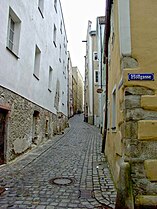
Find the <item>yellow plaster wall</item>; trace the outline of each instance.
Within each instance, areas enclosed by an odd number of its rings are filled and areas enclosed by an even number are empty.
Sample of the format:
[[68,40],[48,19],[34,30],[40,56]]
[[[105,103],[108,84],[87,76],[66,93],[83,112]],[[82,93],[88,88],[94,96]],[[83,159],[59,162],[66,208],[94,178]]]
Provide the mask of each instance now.
[[156,67],[157,61],[156,53],[157,49],[157,29],[156,25],[157,21],[157,4],[156,0],[130,0],[131,25],[131,38],[132,52],[132,56],[137,59],[141,68],[140,70],[146,72],[151,72],[157,69]]
[[[111,54],[111,58],[109,62],[109,69],[108,73],[109,77],[109,87],[108,85],[109,91],[109,97],[108,99],[110,104],[109,111],[109,121],[110,121],[109,125],[109,129],[107,134],[107,138],[105,152],[107,156],[112,172],[115,182],[118,180],[119,172],[119,164],[121,156],[122,150],[121,135],[119,131],[119,123],[124,120],[123,119],[123,114],[120,108],[123,98],[123,91],[118,89],[119,84],[122,77],[122,72],[120,66],[120,53],[119,36],[118,15],[118,0],[114,1],[114,39],[113,46],[111,43],[110,48]],[[116,131],[112,131],[111,129],[112,123],[112,92],[114,88],[115,86],[116,88],[116,108],[117,112],[116,119],[117,124],[116,125]]]
[[[157,58],[156,54],[157,48],[157,29],[156,25],[157,21],[157,17],[156,13],[157,9],[157,4],[155,0],[130,0],[130,11],[131,33],[131,45],[132,57],[136,59],[137,60],[139,65],[138,68],[134,69],[125,69],[124,76],[124,85],[128,86],[132,86],[135,85],[148,87],[152,89],[157,90]],[[128,81],[128,73],[154,73],[154,81]]]

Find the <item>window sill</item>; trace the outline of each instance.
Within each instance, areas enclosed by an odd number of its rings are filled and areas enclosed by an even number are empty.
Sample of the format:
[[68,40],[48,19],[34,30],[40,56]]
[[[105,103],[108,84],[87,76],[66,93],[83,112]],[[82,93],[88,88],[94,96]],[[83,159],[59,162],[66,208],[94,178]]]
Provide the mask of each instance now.
[[8,47],[5,48],[17,59],[21,59],[14,53],[16,52],[14,52]]
[[33,76],[38,80],[39,80],[39,77],[35,74],[33,72]]
[[43,18],[44,18],[43,14],[39,6],[38,9],[42,17]]

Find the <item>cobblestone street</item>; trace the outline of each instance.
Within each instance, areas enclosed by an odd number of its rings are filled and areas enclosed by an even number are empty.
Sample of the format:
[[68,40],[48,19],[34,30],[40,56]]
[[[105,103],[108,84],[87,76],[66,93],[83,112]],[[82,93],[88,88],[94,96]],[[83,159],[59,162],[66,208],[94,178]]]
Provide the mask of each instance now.
[[37,148],[34,149],[20,157],[15,161],[7,165],[0,166],[0,187],[4,187],[5,191],[0,196],[0,208],[29,209],[62,209],[64,208],[69,209],[76,208],[74,209],[83,208],[93,209],[102,208],[114,208],[116,196],[116,192],[112,181],[106,160],[103,154],[101,154],[101,146],[102,140],[98,129],[83,122],[83,115],[77,115],[70,119],[70,128],[67,129],[63,135],[56,136],[51,140]]

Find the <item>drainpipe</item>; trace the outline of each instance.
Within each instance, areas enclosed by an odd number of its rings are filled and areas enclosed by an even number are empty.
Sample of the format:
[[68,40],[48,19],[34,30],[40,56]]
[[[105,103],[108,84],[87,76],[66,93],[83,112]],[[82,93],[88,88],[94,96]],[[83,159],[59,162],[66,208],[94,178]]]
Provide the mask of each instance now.
[[[94,69],[94,65],[93,61],[94,63],[93,58],[93,53],[92,54],[92,80],[93,86],[92,84],[93,92],[93,126],[94,124],[94,113],[95,115],[94,108],[94,89],[95,85],[94,80],[94,75],[95,71]],[[91,40],[93,41],[92,44],[92,48],[93,46],[93,42],[95,41]],[[93,49],[92,51],[93,52]]]
[[100,57],[101,55],[100,60],[100,80],[101,78],[100,82],[101,81],[100,85],[101,83],[101,89],[102,87],[102,30],[101,26],[102,26],[100,23],[100,51],[101,49]]
[[[102,90],[102,78],[103,80],[102,75],[102,51],[103,53],[102,48],[102,26],[100,23],[100,53],[101,51],[100,56],[100,87]],[[102,123],[103,117],[101,116],[102,106],[103,106],[102,101],[102,97],[103,99],[102,95],[101,93],[100,106],[100,130],[102,135]]]
[[102,143],[102,153],[106,152],[105,151],[106,138],[107,134],[107,130],[108,116],[108,57],[105,58],[106,66],[106,93],[105,108],[105,116],[104,129],[104,133]]

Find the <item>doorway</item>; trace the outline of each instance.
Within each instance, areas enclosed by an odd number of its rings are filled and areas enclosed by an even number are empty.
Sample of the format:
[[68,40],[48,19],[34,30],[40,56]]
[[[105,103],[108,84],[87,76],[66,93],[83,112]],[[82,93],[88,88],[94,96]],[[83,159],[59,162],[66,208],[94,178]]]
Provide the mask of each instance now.
[[34,111],[33,118],[33,131],[32,136],[33,134],[32,141],[35,145],[37,143],[38,135],[38,126],[39,116],[39,112],[38,111]]
[[6,127],[6,119],[7,111],[3,109],[0,109],[0,165],[4,164],[5,162],[5,144],[7,143],[5,143]]

